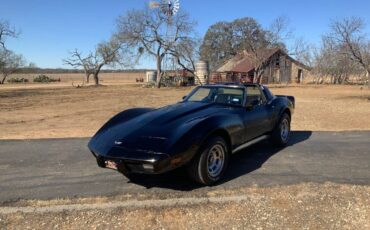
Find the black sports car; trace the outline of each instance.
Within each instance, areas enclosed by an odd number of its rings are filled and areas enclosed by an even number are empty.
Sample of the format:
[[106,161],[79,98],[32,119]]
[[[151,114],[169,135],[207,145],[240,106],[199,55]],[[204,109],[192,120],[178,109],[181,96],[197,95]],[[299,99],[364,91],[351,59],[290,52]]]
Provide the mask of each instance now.
[[266,86],[255,84],[218,84],[197,87],[187,96],[181,102],[158,109],[146,108],[138,108],[126,110],[118,114],[108,121],[95,135],[89,142],[88,147],[96,158],[99,167],[115,169],[126,175],[133,173],[150,174],[159,174],[182,166],[186,166],[191,177],[201,184],[210,185],[219,180],[226,170],[230,155],[259,141],[270,138],[273,143],[284,147],[289,140],[290,130],[290,124],[295,102],[293,96],[274,96]]

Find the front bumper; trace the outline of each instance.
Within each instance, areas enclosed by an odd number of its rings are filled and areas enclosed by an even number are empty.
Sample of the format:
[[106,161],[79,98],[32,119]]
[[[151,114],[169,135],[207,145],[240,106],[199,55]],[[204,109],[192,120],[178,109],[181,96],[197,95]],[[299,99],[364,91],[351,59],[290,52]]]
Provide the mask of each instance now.
[[127,174],[131,173],[148,174],[160,174],[174,169],[176,165],[171,164],[171,159],[168,154],[159,153],[161,154],[149,153],[123,154],[119,157],[114,157],[101,155],[93,151],[91,151],[95,157],[97,161],[98,166],[104,168],[110,168],[109,165],[113,162],[116,166],[119,172]]

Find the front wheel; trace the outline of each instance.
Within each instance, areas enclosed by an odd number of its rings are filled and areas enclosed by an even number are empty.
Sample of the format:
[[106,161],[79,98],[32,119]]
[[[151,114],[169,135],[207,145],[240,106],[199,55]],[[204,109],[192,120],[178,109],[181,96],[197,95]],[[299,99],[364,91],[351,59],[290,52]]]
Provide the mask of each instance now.
[[188,167],[188,172],[191,177],[196,181],[204,185],[211,185],[215,183],[221,179],[227,167],[229,158],[228,148],[224,139],[220,137],[216,136],[216,137],[209,138],[201,149],[200,153],[195,156]]
[[290,125],[291,121],[290,116],[286,113],[284,113],[279,121],[279,122],[273,131],[271,137],[272,142],[277,146],[284,147],[288,144],[289,139],[290,135]]

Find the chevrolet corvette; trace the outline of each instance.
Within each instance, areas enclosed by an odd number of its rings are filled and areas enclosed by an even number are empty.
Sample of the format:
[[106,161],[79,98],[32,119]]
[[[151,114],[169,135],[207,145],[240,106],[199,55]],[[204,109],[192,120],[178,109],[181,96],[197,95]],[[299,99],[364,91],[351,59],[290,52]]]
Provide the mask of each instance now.
[[287,145],[290,135],[290,125],[295,105],[295,100],[293,96],[273,95],[267,86],[256,84],[244,84],[226,83],[205,85],[196,87],[189,95],[185,96],[181,102],[161,108],[136,108],[122,111],[109,120],[91,139],[88,146],[100,167],[114,169],[128,176],[132,174],[160,174],[181,167],[186,167],[191,178],[202,185],[211,185],[219,181],[225,173],[231,155],[251,145],[268,138],[273,145],[283,146]]

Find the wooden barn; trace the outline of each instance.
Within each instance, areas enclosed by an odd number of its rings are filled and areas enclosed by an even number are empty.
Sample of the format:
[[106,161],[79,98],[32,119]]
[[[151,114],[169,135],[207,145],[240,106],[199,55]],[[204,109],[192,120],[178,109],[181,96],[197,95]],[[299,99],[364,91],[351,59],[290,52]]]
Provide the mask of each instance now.
[[277,48],[273,49],[263,49],[252,54],[245,51],[238,54],[234,57],[227,61],[213,73],[211,75],[210,82],[253,82],[255,73],[255,66],[261,66],[261,78],[257,80],[260,83],[266,84],[275,83],[289,83],[293,82],[300,83],[303,81],[304,77],[310,75],[310,68],[294,59],[280,49]]

